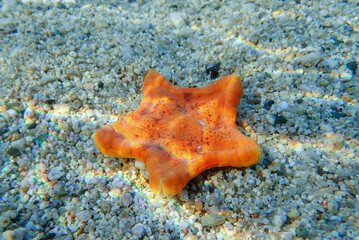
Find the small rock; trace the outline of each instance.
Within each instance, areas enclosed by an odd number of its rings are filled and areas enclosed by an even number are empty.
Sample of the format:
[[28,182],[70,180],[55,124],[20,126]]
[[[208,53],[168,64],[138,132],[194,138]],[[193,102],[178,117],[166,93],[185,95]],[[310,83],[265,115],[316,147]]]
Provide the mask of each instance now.
[[13,210],[17,208],[15,207],[17,206],[3,203],[0,203],[0,213],[5,212],[9,210]]
[[15,158],[16,157],[20,156],[21,154],[20,150],[14,147],[12,148],[11,148],[7,150],[7,154]]
[[274,102],[273,100],[270,100],[264,103],[264,107],[266,110],[270,110],[271,106],[275,103]]
[[83,222],[85,222],[89,221],[92,217],[92,212],[87,210],[83,210],[85,211],[79,211],[81,212],[77,213],[77,217]]
[[333,59],[325,59],[317,65],[319,66],[317,67],[324,68],[325,68],[329,70],[335,69],[338,66],[339,62],[340,61]]
[[226,220],[227,219],[223,216],[218,214],[211,213],[213,214],[208,214],[202,217],[201,218],[201,222],[204,227],[214,227],[223,224]]
[[282,101],[279,105],[279,107],[283,110],[287,109],[289,106],[288,102],[284,101]]
[[70,106],[62,104],[54,104],[53,106],[54,110],[54,114],[64,115],[68,115],[70,112]]
[[272,115],[269,114],[265,115],[266,120],[267,118],[268,123],[272,124],[270,125],[275,125],[275,117]]
[[313,52],[306,55],[299,57],[299,62],[303,65],[307,67],[309,67],[317,65],[322,58],[322,55],[320,53],[316,52]]
[[10,20],[6,19],[0,19],[0,33],[8,34],[13,33],[17,32],[16,31],[16,27],[14,23]]
[[276,226],[281,227],[287,219],[287,216],[286,215],[278,214],[274,216],[273,219],[273,224]]
[[344,82],[351,80],[353,77],[353,71],[346,66],[348,65],[342,65],[338,70],[340,79]]
[[60,80],[60,78],[56,76],[46,76],[42,77],[39,81],[39,85],[46,85],[46,84],[54,82]]
[[304,227],[298,227],[296,230],[296,236],[299,237],[305,238],[308,237],[308,232],[306,228]]
[[139,238],[143,237],[143,236],[145,232],[145,230],[143,224],[139,223],[135,225],[132,229],[133,234],[137,236]]
[[189,200],[188,191],[184,189],[178,194],[178,196],[180,200],[185,202]]
[[11,222],[10,218],[7,216],[0,216],[0,229],[3,228],[7,227]]
[[210,75],[212,79],[217,78],[219,75],[220,64],[221,63],[217,62],[212,64],[212,63],[207,65],[206,68],[206,73]]
[[275,124],[283,124],[287,123],[287,120],[284,116],[280,115],[276,115],[275,118]]
[[45,202],[41,202],[39,206],[40,209],[42,210],[46,209],[49,205],[49,202],[43,201]]
[[47,240],[55,238],[56,234],[54,233],[47,233],[42,237],[41,236],[40,240]]
[[346,65],[349,69],[353,71],[353,75],[354,73],[355,75],[358,65],[356,61],[351,61],[350,63],[349,61]]
[[288,213],[288,217],[291,219],[294,219],[298,217],[299,215],[299,211],[297,209],[293,209]]
[[100,205],[100,207],[103,213],[105,213],[105,214],[110,212],[111,208],[111,207],[107,201],[103,200]]
[[122,57],[126,60],[131,59],[134,54],[133,49],[132,50],[131,46],[127,45],[123,45],[125,46],[120,47],[122,53]]
[[9,109],[5,112],[7,113],[9,117],[14,118],[17,116],[17,112],[13,109]]
[[99,87],[97,88],[103,89],[104,87],[104,83],[101,81],[99,81],[97,85]]
[[177,28],[179,29],[180,28],[184,27],[186,24],[183,18],[181,13],[179,12],[172,12],[169,17],[170,18],[170,22]]
[[29,107],[24,111],[24,112],[23,116],[25,120],[32,122],[33,122],[35,115],[34,111]]
[[50,170],[47,176],[47,178],[51,181],[55,181],[59,179],[60,178],[65,175],[65,173],[64,169],[60,166],[56,167],[55,167]]
[[17,3],[18,5],[18,0],[3,0],[2,3],[2,9],[0,9],[4,12],[11,11],[15,10]]
[[145,165],[141,160],[137,159],[135,159],[135,167],[140,170],[146,170],[146,166]]
[[165,66],[164,68],[163,66],[162,73],[165,77],[167,80],[171,80],[172,76],[171,73],[171,69],[169,67]]
[[27,233],[27,229],[23,228],[19,228],[15,230],[10,230],[3,232],[3,233],[0,237],[1,240],[22,240],[26,234]]
[[89,91],[90,91],[94,90],[95,85],[92,83],[86,83],[82,86],[84,86],[84,90]]
[[129,193],[125,193],[121,195],[120,200],[125,207],[127,207],[131,205],[132,201],[132,195]]

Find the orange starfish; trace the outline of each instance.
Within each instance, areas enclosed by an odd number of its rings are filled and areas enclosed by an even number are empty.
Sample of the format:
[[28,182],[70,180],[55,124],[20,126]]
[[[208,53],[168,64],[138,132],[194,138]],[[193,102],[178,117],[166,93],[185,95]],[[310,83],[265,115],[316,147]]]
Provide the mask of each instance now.
[[197,88],[183,88],[173,85],[160,73],[150,70],[144,79],[143,96],[139,108],[113,125],[106,125],[94,134],[94,141],[97,148],[104,154],[117,157],[124,157],[141,159],[147,167],[149,174],[149,182],[152,189],[156,194],[173,195],[179,193],[188,181],[209,168],[229,166],[238,167],[249,166],[258,162],[263,154],[261,149],[255,140],[243,135],[235,124],[236,113],[237,107],[243,94],[243,86],[239,77],[233,75],[225,76],[208,86]]

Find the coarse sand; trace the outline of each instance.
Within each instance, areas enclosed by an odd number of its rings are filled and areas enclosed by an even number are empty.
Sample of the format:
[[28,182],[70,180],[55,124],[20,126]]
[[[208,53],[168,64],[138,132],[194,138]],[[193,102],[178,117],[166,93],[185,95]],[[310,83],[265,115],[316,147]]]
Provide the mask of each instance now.
[[[359,108],[358,104],[359,6],[357,1],[337,0],[281,0],[221,1],[213,0],[151,1],[27,0],[2,0],[0,10],[0,226],[1,239],[265,239],[359,239]],[[237,112],[237,123],[242,132],[258,141],[264,152],[264,160],[249,168],[217,168],[206,171],[194,179],[176,197],[166,198],[153,194],[148,183],[148,173],[140,160],[111,158],[100,153],[95,149],[91,136],[99,128],[136,109],[141,101],[143,77],[151,69],[162,72],[173,84],[184,87],[199,87],[207,85],[224,75],[237,74],[243,79],[244,94]]]

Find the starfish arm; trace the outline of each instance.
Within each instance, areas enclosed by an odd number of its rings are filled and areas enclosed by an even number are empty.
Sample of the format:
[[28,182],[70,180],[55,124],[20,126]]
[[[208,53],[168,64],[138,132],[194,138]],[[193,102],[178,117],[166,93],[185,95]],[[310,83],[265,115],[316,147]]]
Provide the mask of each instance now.
[[127,157],[130,155],[131,149],[130,151],[130,146],[127,144],[125,140],[126,140],[124,136],[116,132],[112,125],[106,125],[100,129],[96,131],[93,137],[96,148],[101,152],[106,155],[117,157]]
[[162,148],[158,146],[150,146],[147,150],[148,153],[145,161],[147,169],[149,173],[149,180],[150,186],[153,192],[157,194],[171,196],[179,193],[185,186],[191,178],[190,174],[188,173],[187,168],[188,162],[184,159],[177,159],[170,155],[167,151]]
[[106,125],[100,129],[96,131],[93,137],[94,142],[97,149],[104,154],[115,157],[130,158],[134,158],[143,159],[146,154],[146,149],[139,144],[134,144],[136,143],[130,141],[122,134],[116,131],[116,127],[121,121],[112,125]]
[[161,74],[152,70],[150,70],[145,77],[143,88],[143,98],[140,105],[141,106],[152,104],[159,99],[167,98],[174,102],[182,104],[186,104],[190,103],[200,105],[213,100],[213,98],[220,99],[221,102],[215,106],[211,105],[221,112],[222,123],[228,120],[234,123],[235,122],[237,107],[243,94],[243,85],[241,79],[235,75],[231,75],[225,76],[207,86],[196,88],[183,88],[174,85],[170,82]]
[[212,151],[202,154],[200,158],[196,159],[193,161],[189,161],[188,167],[188,171],[192,178],[196,176],[202,172],[208,169],[216,167],[225,167],[229,166],[234,167],[247,167],[252,165],[260,161],[263,156],[263,152],[259,145],[251,138],[246,137],[240,141],[241,146],[237,148],[233,149],[218,151]]

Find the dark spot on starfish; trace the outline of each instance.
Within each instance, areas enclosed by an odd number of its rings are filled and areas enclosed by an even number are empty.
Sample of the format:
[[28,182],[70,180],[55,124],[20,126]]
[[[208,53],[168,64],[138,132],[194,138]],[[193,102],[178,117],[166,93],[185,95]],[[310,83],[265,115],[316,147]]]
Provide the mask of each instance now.
[[193,94],[191,93],[184,93],[184,99],[188,102],[192,100],[192,98]]

